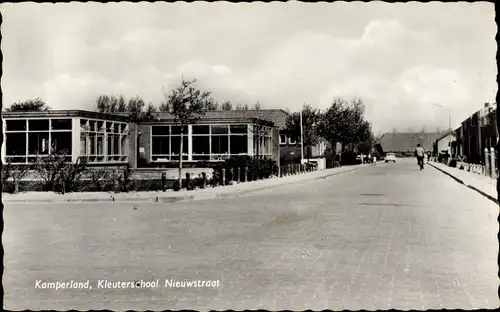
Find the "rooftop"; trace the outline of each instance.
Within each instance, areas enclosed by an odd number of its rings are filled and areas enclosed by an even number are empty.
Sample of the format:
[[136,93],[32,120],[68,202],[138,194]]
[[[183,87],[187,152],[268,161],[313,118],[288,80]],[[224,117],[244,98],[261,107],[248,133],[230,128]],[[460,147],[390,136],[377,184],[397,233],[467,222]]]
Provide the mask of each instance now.
[[417,144],[421,144],[425,150],[432,150],[433,143],[440,137],[444,134],[440,133],[384,133],[380,139],[380,143],[382,147],[385,152],[394,152],[413,151],[417,145]]
[[3,111],[1,112],[2,118],[34,118],[45,117],[49,118],[66,117],[82,117],[91,118],[112,120],[121,121],[125,121],[128,119],[126,115],[114,113],[102,113],[93,111],[81,110],[48,110],[46,111],[13,111],[15,112]]
[[[274,123],[274,125],[280,129],[285,128],[286,124],[286,120],[288,116],[287,112],[281,109],[264,109],[260,110],[240,110],[218,111],[207,111],[202,119],[215,120],[250,119],[256,119],[265,120]],[[160,120],[168,120],[173,119],[172,114],[160,112],[158,116]]]
[[[287,112],[281,109],[263,109],[261,110],[241,110],[219,111],[209,111],[203,116],[202,120],[213,121],[221,121],[242,120],[249,121],[258,119],[270,122],[280,129],[286,128],[286,120],[288,116]],[[62,117],[82,117],[115,120],[127,120],[127,113],[102,113],[93,111],[79,110],[50,110],[46,111],[18,111],[12,112],[2,111],[2,118],[11,118]],[[156,114],[160,121],[171,121],[175,118],[169,113],[160,112]]]

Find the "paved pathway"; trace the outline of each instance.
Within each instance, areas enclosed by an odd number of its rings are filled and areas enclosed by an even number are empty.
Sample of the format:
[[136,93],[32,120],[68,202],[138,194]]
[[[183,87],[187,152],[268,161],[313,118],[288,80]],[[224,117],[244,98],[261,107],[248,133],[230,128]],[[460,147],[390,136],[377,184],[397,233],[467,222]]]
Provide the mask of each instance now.
[[494,201],[497,201],[496,179],[483,175],[447,166],[443,164],[435,162],[428,163],[429,165],[434,167],[439,170],[447,174],[452,177],[458,181],[475,190],[476,190],[489,198]]
[[[336,176],[276,188],[233,199],[206,200],[171,204],[151,203],[7,204],[4,211],[5,225],[3,240],[5,254],[3,283],[6,309],[58,309],[162,310],[167,309],[222,310],[265,309],[269,310],[384,309],[494,308],[499,305],[497,294],[498,206],[479,194],[432,168],[419,171],[415,163],[403,160],[395,164],[380,164]],[[97,280],[122,281],[159,280],[171,279],[220,280],[220,288],[97,289]],[[92,290],[61,289],[35,289],[35,281],[91,280]]]

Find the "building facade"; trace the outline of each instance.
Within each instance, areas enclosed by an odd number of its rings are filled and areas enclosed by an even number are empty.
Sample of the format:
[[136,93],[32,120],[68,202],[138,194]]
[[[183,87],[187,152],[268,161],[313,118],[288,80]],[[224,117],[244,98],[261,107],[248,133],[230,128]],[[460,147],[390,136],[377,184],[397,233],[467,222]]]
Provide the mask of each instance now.
[[122,165],[130,162],[130,130],[131,124],[125,117],[109,114],[73,110],[67,111],[56,110],[41,112],[2,112],[4,139],[2,145],[2,161],[14,164],[27,164],[33,162],[40,156],[48,155],[51,150],[58,152],[65,151],[69,161],[76,162],[79,157],[85,157],[89,164],[101,165]]
[[[160,112],[154,121],[131,122],[123,115],[76,110],[51,110],[42,112],[2,112],[4,140],[2,146],[2,161],[14,164],[28,164],[33,162],[39,157],[49,155],[50,151],[66,152],[68,161],[76,162],[80,158],[85,158],[89,165],[124,165],[129,164],[134,168],[145,166],[149,167],[178,161],[181,154],[185,162],[213,162],[222,161],[233,156],[256,156],[260,158],[269,158],[278,161],[280,156],[279,143],[279,129],[270,121],[228,112],[209,112],[195,124],[186,126],[182,135],[180,127],[176,125],[172,116]],[[181,136],[183,141],[182,154],[181,151]]]
[[484,150],[485,148],[489,149],[495,146],[498,140],[498,131],[496,113],[497,103],[485,103],[483,108],[473,114],[461,123],[460,127],[454,131],[456,138],[456,153],[458,157],[470,163],[479,164],[483,162],[485,157]]
[[433,152],[437,154],[442,153],[448,153],[449,155],[453,155],[455,154],[454,147],[454,143],[456,139],[455,134],[451,133],[448,133],[441,136],[441,137],[436,140],[436,148]]
[[[137,147],[138,163],[151,165],[178,161],[181,154],[183,162],[204,162],[223,161],[235,156],[247,156],[279,160],[278,128],[270,121],[244,116],[233,116],[229,113],[217,112],[209,112],[195,124],[186,126],[181,136],[181,126],[175,125],[174,118],[167,114],[160,113],[157,120],[145,122],[138,124],[138,142]],[[180,152],[181,144],[182,136],[182,153]]]

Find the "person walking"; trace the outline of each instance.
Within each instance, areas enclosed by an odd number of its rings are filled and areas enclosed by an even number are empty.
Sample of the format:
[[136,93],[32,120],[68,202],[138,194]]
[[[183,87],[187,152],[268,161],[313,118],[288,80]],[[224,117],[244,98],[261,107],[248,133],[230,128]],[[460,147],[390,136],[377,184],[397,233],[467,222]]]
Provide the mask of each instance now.
[[417,146],[415,150],[415,154],[417,158],[417,162],[420,167],[420,170],[423,170],[424,168],[424,161],[425,151],[421,145],[419,144],[417,144]]

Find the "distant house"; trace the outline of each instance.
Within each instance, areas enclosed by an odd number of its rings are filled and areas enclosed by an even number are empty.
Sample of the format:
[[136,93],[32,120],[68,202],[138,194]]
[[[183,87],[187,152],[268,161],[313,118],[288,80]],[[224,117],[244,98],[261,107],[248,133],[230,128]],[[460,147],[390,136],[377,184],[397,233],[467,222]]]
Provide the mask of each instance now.
[[398,133],[394,132],[392,133],[386,133],[382,135],[379,141],[380,146],[384,153],[395,153],[401,155],[405,155],[409,154],[412,155],[418,143],[427,151],[433,151],[433,143],[443,134],[437,133]]
[[434,153],[439,153],[446,152],[450,155],[454,155],[455,153],[455,143],[456,137],[454,133],[445,133],[436,140],[435,143]]

